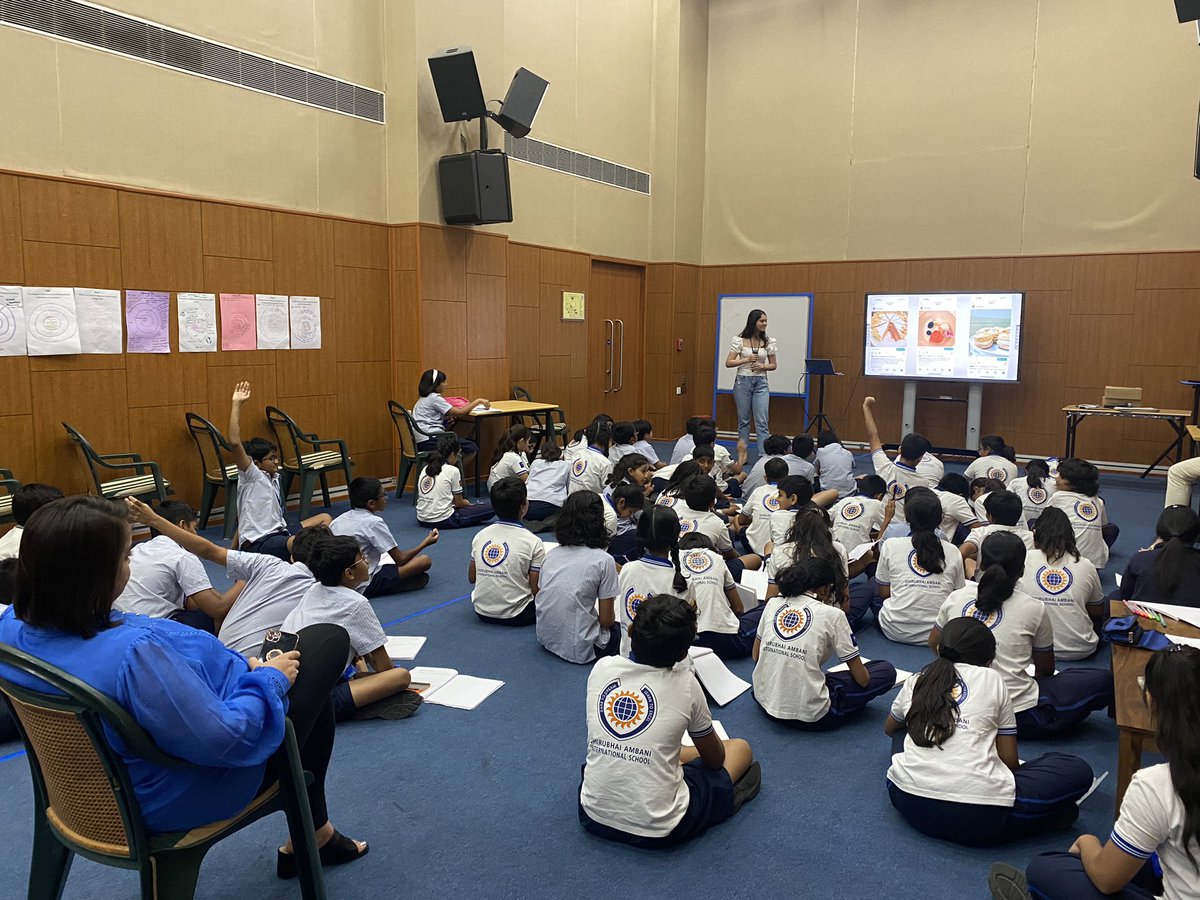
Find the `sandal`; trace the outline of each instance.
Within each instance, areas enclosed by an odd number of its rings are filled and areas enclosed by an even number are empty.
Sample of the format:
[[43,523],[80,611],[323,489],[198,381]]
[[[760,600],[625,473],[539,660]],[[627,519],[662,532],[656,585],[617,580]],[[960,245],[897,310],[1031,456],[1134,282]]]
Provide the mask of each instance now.
[[[369,852],[369,845],[360,850],[355,842],[335,830],[333,836],[318,851],[322,867],[330,867],[355,861]],[[296,854],[279,849],[277,853],[277,878],[288,880],[297,876]]]

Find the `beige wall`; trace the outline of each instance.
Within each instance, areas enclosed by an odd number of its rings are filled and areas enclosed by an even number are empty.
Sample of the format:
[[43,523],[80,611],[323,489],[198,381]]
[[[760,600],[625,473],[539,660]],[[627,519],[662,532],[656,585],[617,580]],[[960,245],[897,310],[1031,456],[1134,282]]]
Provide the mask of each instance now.
[[1200,236],[1200,185],[1191,176],[1200,57],[1193,28],[1177,25],[1169,5],[1132,4],[1118,0],[1019,0],[987,4],[942,0],[908,3],[871,0],[849,3],[784,0],[710,0],[704,263],[1094,252],[1195,247]]

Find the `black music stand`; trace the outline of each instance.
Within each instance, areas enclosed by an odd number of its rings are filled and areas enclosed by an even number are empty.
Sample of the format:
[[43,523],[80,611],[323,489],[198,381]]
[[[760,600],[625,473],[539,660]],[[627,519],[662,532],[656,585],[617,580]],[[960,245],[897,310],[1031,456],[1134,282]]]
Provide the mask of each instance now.
[[818,403],[818,409],[815,416],[810,417],[805,429],[805,433],[815,430],[815,434],[819,434],[821,430],[835,431],[833,425],[824,413],[825,381],[826,376],[835,376],[844,374],[836,371],[832,359],[806,358],[805,363],[806,370],[804,374],[806,379],[817,376],[819,380]]

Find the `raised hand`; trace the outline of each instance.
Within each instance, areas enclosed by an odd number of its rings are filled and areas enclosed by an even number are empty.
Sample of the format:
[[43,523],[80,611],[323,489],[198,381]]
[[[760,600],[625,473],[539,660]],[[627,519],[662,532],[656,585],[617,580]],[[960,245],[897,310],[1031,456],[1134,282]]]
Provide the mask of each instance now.
[[126,502],[131,520],[139,524],[148,525],[157,517],[152,508],[137,498],[131,497],[126,497]]
[[244,381],[236,384],[233,392],[232,399],[233,403],[239,405],[243,403],[250,398],[251,394],[249,381]]
[[875,402],[875,398],[872,396],[866,396],[863,401],[863,408],[867,410],[871,408]]

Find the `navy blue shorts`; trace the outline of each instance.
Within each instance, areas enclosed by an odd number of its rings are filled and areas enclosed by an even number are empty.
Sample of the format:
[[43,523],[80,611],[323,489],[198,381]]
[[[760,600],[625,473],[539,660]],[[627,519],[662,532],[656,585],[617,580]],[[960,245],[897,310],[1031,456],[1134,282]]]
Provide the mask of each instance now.
[[291,557],[288,542],[292,535],[286,531],[272,533],[251,542],[243,542],[240,549],[245,552],[259,553],[276,556],[286,562],[291,562]]
[[334,688],[332,694],[335,716],[338,721],[349,717],[357,708],[352,697],[349,680],[338,681]]

